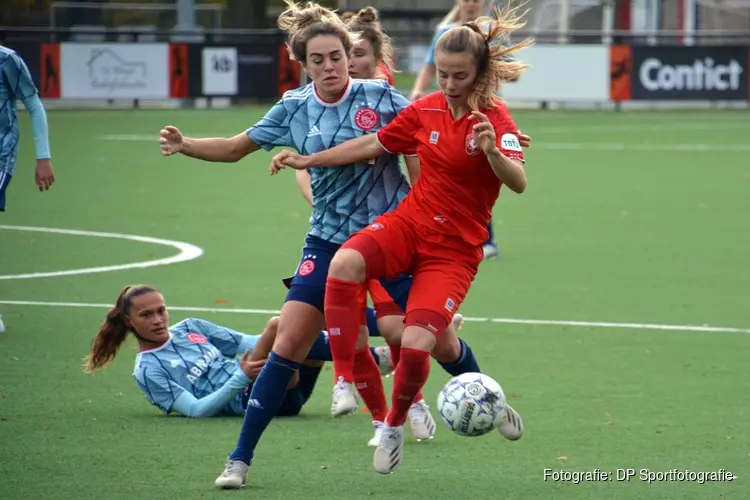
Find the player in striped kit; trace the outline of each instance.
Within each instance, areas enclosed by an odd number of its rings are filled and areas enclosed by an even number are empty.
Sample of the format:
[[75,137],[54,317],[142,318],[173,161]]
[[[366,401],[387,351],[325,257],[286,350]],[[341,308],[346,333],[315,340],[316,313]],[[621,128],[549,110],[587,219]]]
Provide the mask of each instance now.
[[[36,148],[36,158],[35,183],[40,191],[47,191],[55,180],[51,160],[46,113],[28,68],[22,58],[13,50],[4,46],[5,33],[0,31],[0,212],[4,212],[6,204],[6,191],[15,171],[19,140],[19,125],[16,112],[17,100],[21,100],[30,115]],[[6,329],[0,315],[0,333]]]
[[[262,335],[248,335],[202,319],[189,318],[170,326],[168,310],[163,297],[155,288],[147,285],[125,286],[107,316],[92,344],[92,351],[86,358],[85,370],[90,373],[102,368],[115,357],[120,347],[130,333],[135,337],[139,345],[133,377],[149,402],[168,414],[177,413],[187,417],[202,418],[224,415],[244,415],[249,399],[249,388],[265,363],[276,335],[279,318],[271,318]],[[311,395],[324,362],[331,361],[327,332],[320,332],[299,372],[291,382],[276,416],[293,416],[298,414]]]

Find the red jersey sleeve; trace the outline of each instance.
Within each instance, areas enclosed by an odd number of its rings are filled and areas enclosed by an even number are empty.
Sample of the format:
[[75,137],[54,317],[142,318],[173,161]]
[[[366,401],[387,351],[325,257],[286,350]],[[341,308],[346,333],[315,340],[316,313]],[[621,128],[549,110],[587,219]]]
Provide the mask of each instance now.
[[381,146],[388,152],[392,154],[399,154],[412,155],[416,154],[418,143],[417,134],[421,126],[417,111],[412,104],[399,113],[393,121],[377,132],[377,138]]
[[491,119],[496,133],[496,145],[502,154],[511,159],[524,161],[523,149],[520,144],[518,128],[509,114],[506,109],[498,109]]

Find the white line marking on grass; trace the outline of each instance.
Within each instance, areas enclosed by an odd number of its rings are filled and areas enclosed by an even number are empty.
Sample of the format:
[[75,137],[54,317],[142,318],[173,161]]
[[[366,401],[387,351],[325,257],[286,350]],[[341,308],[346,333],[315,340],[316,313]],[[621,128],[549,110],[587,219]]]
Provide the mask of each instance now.
[[0,225],[0,230],[9,230],[64,234],[80,236],[121,239],[173,247],[179,250],[178,254],[170,257],[152,260],[115,265],[57,271],[6,275],[0,275],[0,280],[26,279],[65,276],[98,273],[166,265],[193,260],[203,255],[203,250],[199,247],[188,243],[144,236],[102,232],[26,226]]
[[750,144],[733,144],[729,145],[692,143],[678,144],[654,144],[632,143],[569,142],[553,143],[540,141],[538,145],[535,141],[530,149],[561,150],[581,151],[579,150],[592,151],[657,151],[680,152],[708,152],[715,153],[745,151],[750,151]]
[[[468,322],[484,322],[516,324],[602,328],[643,329],[652,330],[726,333],[750,333],[750,329],[726,327],[715,327],[704,325],[674,325],[652,324],[604,322],[520,319],[506,318],[467,317],[463,319]],[[168,306],[168,310],[177,311],[245,314],[278,315],[281,311],[266,309],[225,308],[173,306]],[[22,301],[14,300],[0,300],[0,304],[6,305],[27,306],[64,307],[75,308],[111,308],[113,304],[66,302]]]

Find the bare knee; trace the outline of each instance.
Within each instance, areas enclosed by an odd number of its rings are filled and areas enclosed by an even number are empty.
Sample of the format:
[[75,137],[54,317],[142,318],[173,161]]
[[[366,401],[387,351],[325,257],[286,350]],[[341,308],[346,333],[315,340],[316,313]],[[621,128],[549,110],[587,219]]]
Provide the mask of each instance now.
[[386,316],[377,319],[378,330],[387,343],[393,345],[400,345],[404,328],[404,317],[399,315],[392,315]]
[[356,250],[346,248],[342,248],[336,252],[329,267],[328,276],[340,280],[358,283],[364,283],[366,274],[366,266],[364,258],[361,253]]
[[432,332],[422,327],[416,326],[407,326],[404,330],[401,343],[402,347],[424,351],[431,352],[436,344],[436,337]]
[[277,334],[280,320],[280,316],[275,316],[270,318],[267,323],[265,328],[264,333],[268,335],[273,339],[275,339]]
[[460,355],[461,347],[453,325],[449,324],[444,333],[437,342],[431,354],[434,359],[440,363],[453,363]]

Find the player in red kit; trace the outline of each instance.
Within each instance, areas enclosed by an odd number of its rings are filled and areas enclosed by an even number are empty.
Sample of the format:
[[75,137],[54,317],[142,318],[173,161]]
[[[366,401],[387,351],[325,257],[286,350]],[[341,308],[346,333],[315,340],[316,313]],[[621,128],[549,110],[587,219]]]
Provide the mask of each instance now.
[[[464,299],[483,259],[482,244],[487,238],[487,226],[502,184],[521,194],[527,185],[518,130],[504,104],[493,95],[501,83],[518,78],[527,66],[506,57],[531,43],[527,41],[508,47],[499,42],[522,25],[511,8],[495,10],[496,18],[481,18],[446,31],[436,44],[436,66],[441,90],[413,103],[376,134],[368,134],[306,158],[288,150],[278,154],[272,165],[272,173],[287,165],[294,168],[333,167],[389,153],[418,154],[421,170],[418,181],[396,210],[380,217],[343,244],[332,260],[326,287],[325,314],[331,342],[351,343],[353,353],[360,323],[365,280],[409,273],[413,275],[402,339],[401,358],[395,373],[391,407],[373,463],[378,473],[391,473],[400,463],[403,453],[403,427],[409,407],[429,376],[429,354]],[[510,439],[519,439],[523,433],[519,415],[510,408],[497,423],[501,433]]]

